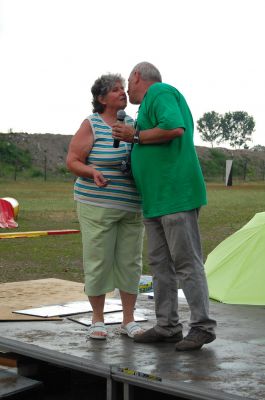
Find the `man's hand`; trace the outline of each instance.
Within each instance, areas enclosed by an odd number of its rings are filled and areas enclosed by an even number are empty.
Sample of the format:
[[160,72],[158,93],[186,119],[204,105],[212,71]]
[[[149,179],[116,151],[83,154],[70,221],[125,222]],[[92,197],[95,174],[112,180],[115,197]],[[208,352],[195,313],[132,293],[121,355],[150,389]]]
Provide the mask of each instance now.
[[128,142],[132,143],[135,131],[135,130],[132,126],[123,124],[123,123],[117,121],[117,122],[114,123],[112,127],[112,136],[113,138],[121,141]]

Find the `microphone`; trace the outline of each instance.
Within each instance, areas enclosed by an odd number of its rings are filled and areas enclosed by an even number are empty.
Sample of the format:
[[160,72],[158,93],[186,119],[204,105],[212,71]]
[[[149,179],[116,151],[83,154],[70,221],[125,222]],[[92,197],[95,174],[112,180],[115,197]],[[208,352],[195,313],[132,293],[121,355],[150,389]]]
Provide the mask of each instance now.
[[[121,109],[117,111],[117,121],[119,121],[123,123],[124,123],[124,118],[125,120],[126,115],[125,111]],[[118,139],[114,139],[113,143],[113,147],[116,148],[120,147],[119,146],[120,141]]]

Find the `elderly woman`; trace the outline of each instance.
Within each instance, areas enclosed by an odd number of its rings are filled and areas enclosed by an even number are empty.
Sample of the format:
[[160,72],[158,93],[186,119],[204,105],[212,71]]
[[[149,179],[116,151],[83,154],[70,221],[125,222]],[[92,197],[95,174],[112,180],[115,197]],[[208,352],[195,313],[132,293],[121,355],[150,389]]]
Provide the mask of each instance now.
[[[138,286],[141,272],[142,260],[143,227],[139,195],[132,179],[124,175],[121,169],[121,164],[126,158],[130,150],[130,144],[121,141],[118,148],[113,148],[112,125],[117,121],[117,110],[124,110],[127,104],[127,100],[124,88],[124,80],[119,74],[107,74],[97,79],[91,89],[93,97],[93,114],[84,120],[70,143],[67,159],[67,166],[77,177],[74,188],[74,197],[77,203],[77,211],[82,234],[83,250],[83,260],[85,280],[85,291],[91,304],[93,311],[92,323],[89,330],[89,337],[96,339],[107,339],[107,330],[104,324],[104,305],[106,293],[119,288],[123,309],[123,322],[121,326],[121,332],[131,337],[143,331],[134,320],[134,308],[138,291]],[[124,123],[133,125],[133,120],[127,115]]]

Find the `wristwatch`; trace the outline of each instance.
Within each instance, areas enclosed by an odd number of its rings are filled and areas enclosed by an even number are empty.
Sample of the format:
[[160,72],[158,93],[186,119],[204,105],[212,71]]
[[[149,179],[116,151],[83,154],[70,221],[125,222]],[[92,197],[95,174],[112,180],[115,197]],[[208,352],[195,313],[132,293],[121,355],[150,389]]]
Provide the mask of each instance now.
[[133,141],[134,144],[140,144],[140,131],[137,129],[134,134]]

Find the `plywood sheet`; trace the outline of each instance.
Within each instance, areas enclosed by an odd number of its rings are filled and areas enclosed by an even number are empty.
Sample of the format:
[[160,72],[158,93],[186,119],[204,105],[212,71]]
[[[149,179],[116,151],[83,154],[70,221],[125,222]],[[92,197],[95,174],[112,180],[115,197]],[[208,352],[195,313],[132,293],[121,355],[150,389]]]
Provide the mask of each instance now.
[[83,301],[88,299],[84,292],[84,284],[70,281],[52,278],[48,279],[44,279],[27,281],[4,283],[0,284],[0,321],[15,320],[39,320],[43,318],[14,314],[12,311],[29,308],[66,302],[71,301]]
[[[114,324],[118,324],[122,323],[123,319],[123,312],[117,312],[113,313],[108,313],[104,316],[104,320],[105,324],[109,324],[113,325]],[[92,315],[77,315],[79,316],[68,317],[68,319],[86,326],[90,326],[92,322]],[[142,322],[147,321],[147,317],[143,314],[136,312],[134,314],[134,320],[137,322]]]
[[0,322],[4,322],[17,321],[21,320],[24,321],[30,321],[39,320],[37,321],[44,320],[60,320],[63,318],[59,317],[43,318],[32,316],[26,315],[22,315],[14,314],[13,311],[14,309],[12,308],[0,305]]
[[[31,308],[22,310],[18,310],[14,311],[16,313],[30,315],[45,317],[59,316],[63,316],[83,313],[92,312],[92,307],[88,301],[79,301],[67,303],[41,307],[37,308]],[[115,304],[108,304],[108,301],[113,300],[106,300],[104,307],[104,313],[113,312],[122,310],[122,306]]]

